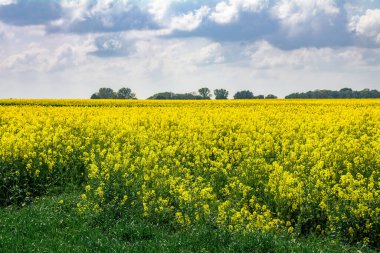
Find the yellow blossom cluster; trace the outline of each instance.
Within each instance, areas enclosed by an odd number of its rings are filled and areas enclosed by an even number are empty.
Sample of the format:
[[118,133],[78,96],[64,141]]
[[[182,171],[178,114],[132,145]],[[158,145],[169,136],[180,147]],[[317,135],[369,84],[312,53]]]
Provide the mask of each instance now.
[[84,188],[78,207],[81,211],[100,211],[109,204],[123,208],[140,210],[142,216],[156,222],[173,222],[177,225],[186,227],[192,224],[206,223],[232,230],[246,231],[257,230],[265,231],[280,230],[302,234],[314,233],[339,235],[351,241],[359,241],[376,245],[380,240],[380,100],[331,100],[223,101],[130,101],[110,100],[106,101],[74,100],[0,100],[0,205],[8,204],[28,196],[38,196],[51,187],[67,188],[78,184]]

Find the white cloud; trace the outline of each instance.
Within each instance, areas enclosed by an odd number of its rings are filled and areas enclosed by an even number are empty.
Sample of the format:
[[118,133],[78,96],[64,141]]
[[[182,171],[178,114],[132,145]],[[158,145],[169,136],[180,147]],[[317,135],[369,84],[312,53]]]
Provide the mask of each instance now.
[[86,39],[82,38],[80,39],[76,38],[70,42],[60,43],[50,43],[46,41],[44,47],[36,43],[32,43],[25,47],[25,48],[9,54],[0,61],[0,70],[4,70],[16,73],[21,73],[27,71],[43,73],[47,73],[51,71],[62,71],[67,68],[74,68],[79,65],[86,62],[88,59],[87,54],[95,49],[93,43],[93,38]]
[[0,66],[7,69],[12,70],[16,70],[20,72],[28,70],[32,68],[36,70],[41,70],[46,68],[47,59],[46,57],[49,53],[48,49],[41,48],[33,44],[26,49],[16,54],[11,55],[6,58],[2,61]]
[[60,45],[54,49],[49,52],[50,56],[47,60],[47,66],[45,71],[62,71],[66,69],[70,69],[75,68],[83,64],[87,64],[89,59],[88,58],[88,53],[94,51],[95,47],[93,44],[93,39],[94,38],[90,37],[83,41],[75,41],[71,43],[67,43]]
[[[291,50],[282,50],[275,47],[266,41],[261,41],[253,44],[246,49],[245,54],[250,58],[252,67],[259,69],[305,69],[319,71],[336,71],[340,68],[360,68],[364,69],[369,67],[375,62],[380,62],[380,50],[376,49],[365,49],[354,47],[336,49],[330,48],[303,48]],[[372,54],[371,58],[367,57]]]
[[331,0],[310,0],[306,1],[302,0],[280,0],[272,9],[272,14],[280,21],[282,25],[287,31],[289,35],[296,35],[305,29],[309,29],[318,30],[324,28],[320,26],[320,21],[336,16],[340,11],[336,5],[335,1]]
[[54,27],[61,28],[65,28],[69,27],[72,23],[84,21],[89,18],[94,17],[98,17],[102,24],[105,28],[109,28],[115,25],[114,16],[130,10],[131,6],[128,0],[119,0],[115,1],[111,0],[94,1],[90,0],[61,0],[61,6],[64,12],[63,17],[57,20],[52,21],[51,24]]
[[177,16],[172,18],[170,28],[174,30],[189,31],[191,31],[197,28],[202,23],[203,19],[207,16],[210,11],[209,7],[205,6],[203,6],[197,10],[188,13],[180,16]]
[[227,24],[233,22],[237,20],[241,11],[258,12],[269,5],[267,0],[229,0],[228,2],[224,1],[220,2],[215,6],[215,10],[211,13],[209,18],[215,22],[221,24]]
[[247,54],[250,58],[253,67],[258,68],[262,68],[266,69],[283,67],[288,68],[304,68],[317,67],[314,65],[319,65],[319,63],[327,63],[330,61],[331,49],[327,49],[305,48],[294,50],[288,51],[284,51],[273,46],[266,41],[261,41],[252,45],[252,47],[248,49]]
[[2,39],[7,40],[11,39],[15,36],[13,32],[11,31],[10,31],[9,27],[0,22],[0,42]]
[[191,61],[195,62],[197,64],[215,64],[222,63],[226,60],[223,54],[223,48],[221,44],[215,42],[211,42],[211,43],[201,48],[195,52],[193,52],[193,54],[191,58]]
[[356,33],[360,36],[366,37],[371,39],[380,44],[380,9],[370,9],[366,11],[364,15],[360,16],[354,16],[351,20],[349,27],[352,31]]
[[6,5],[13,4],[17,2],[16,0],[0,0],[0,7],[2,5]]
[[238,10],[235,6],[229,4],[223,1],[223,2],[218,3],[215,8],[215,11],[210,15],[210,19],[216,22],[216,23],[223,24],[231,23],[231,22],[236,20],[238,16],[239,11]]
[[86,14],[88,15],[88,14],[87,10],[90,3],[90,0],[62,0],[61,2],[61,6],[63,9],[65,13],[65,19],[67,19],[68,18],[70,22],[72,22],[76,20],[83,20]]
[[169,9],[173,2],[176,2],[176,0],[162,0],[158,1],[153,1],[149,3],[148,4],[147,6],[148,12],[152,14],[154,18],[157,22],[162,22],[166,17],[168,13]]

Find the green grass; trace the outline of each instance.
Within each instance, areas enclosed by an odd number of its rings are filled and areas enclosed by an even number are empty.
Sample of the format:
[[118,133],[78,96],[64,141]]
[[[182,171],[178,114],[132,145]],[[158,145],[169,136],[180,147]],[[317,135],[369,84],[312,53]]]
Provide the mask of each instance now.
[[[0,209],[0,252],[371,252],[369,248],[359,246],[353,247],[334,240],[315,237],[297,238],[290,235],[253,233],[247,234],[235,233],[206,226],[202,227],[198,226],[185,230],[176,229],[168,225],[156,225],[141,219],[138,215],[131,213],[118,213],[114,211],[106,211],[100,215],[81,215],[74,209],[78,199],[78,194],[64,194],[64,195],[45,197],[27,206],[21,207],[12,206]],[[64,199],[64,204],[57,204],[60,199]]]

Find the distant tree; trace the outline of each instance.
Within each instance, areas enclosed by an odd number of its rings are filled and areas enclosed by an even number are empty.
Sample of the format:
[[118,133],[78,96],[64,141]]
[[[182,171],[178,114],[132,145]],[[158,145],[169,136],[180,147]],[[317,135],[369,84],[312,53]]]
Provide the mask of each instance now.
[[136,99],[136,97],[135,92],[134,94],[130,88],[126,88],[124,87],[120,89],[119,90],[116,95],[117,98],[120,99]]
[[155,94],[154,95],[148,98],[148,99],[167,100],[198,100],[203,99],[203,97],[199,95],[191,93],[177,94],[176,94],[172,92],[163,92]]
[[340,98],[352,98],[353,93],[352,89],[348,88],[342,88],[339,92]]
[[211,99],[209,98],[213,95],[209,92],[211,91],[207,88],[205,86],[204,88],[200,88],[198,91],[202,98],[205,99]]
[[160,99],[158,100],[167,99],[172,99],[174,95],[174,93],[170,92],[161,92],[163,93],[158,93],[154,95],[147,99]]
[[97,94],[98,97],[102,99],[112,99],[116,98],[116,95],[114,91],[110,88],[100,88]]
[[336,98],[380,98],[380,92],[376,90],[362,89],[364,90],[358,91],[353,91],[352,89],[348,88],[344,88],[338,91],[326,90],[319,90],[309,91],[305,93],[293,93],[285,97],[287,99],[310,99],[308,98],[315,99]]
[[227,99],[228,97],[229,92],[227,90],[223,89],[215,89],[214,91],[215,99]]
[[276,96],[272,94],[268,94],[265,98],[266,99],[277,99],[277,96]]
[[264,99],[265,98],[264,95],[258,95],[253,97],[255,98],[253,99]]
[[174,95],[173,99],[180,100],[198,100],[203,99],[203,97],[199,95],[198,95],[195,93],[185,93],[183,94],[174,94]]
[[99,97],[97,93],[93,93],[95,94],[92,94],[91,99],[99,99]]
[[253,99],[254,97],[254,96],[252,92],[248,90],[242,90],[244,91],[239,91],[235,93],[234,98],[235,99]]

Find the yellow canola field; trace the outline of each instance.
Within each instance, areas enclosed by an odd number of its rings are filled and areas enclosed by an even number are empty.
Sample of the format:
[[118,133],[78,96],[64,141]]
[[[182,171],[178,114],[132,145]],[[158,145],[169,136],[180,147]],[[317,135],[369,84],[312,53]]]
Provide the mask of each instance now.
[[83,189],[82,200],[77,204],[80,211],[100,212],[108,206],[139,211],[147,219],[158,223],[175,221],[175,225],[185,227],[198,223],[207,223],[232,230],[261,231],[277,230],[303,234],[313,233],[340,236],[352,241],[360,241],[378,246],[380,239],[380,100],[327,100],[227,101],[101,101],[79,100],[0,100],[0,205],[19,203],[42,194],[52,188],[65,189],[79,185]]

